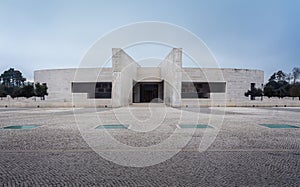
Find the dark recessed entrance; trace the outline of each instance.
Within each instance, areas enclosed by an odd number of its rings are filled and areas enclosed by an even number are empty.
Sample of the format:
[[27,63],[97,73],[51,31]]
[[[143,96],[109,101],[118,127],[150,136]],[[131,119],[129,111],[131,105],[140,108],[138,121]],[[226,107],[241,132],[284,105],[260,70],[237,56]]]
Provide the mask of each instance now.
[[140,90],[141,89],[140,97],[141,101],[139,102],[150,102],[154,99],[158,98],[158,84],[141,84]]
[[139,103],[156,102],[154,103],[162,102],[163,100],[163,82],[136,82],[133,88],[133,102],[135,103]]

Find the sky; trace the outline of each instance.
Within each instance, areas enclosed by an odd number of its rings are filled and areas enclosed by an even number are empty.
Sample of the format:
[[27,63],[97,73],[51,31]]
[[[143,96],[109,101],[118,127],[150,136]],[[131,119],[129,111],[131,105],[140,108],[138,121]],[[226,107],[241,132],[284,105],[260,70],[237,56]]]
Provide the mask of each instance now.
[[[21,71],[28,80],[33,80],[33,70],[45,69],[74,68],[78,67],[82,58],[94,42],[103,35],[119,27],[137,22],[150,21],[166,22],[185,28],[202,39],[214,55],[220,67],[225,68],[244,68],[265,70],[265,80],[275,71],[282,70],[287,73],[292,71],[293,67],[300,67],[300,0],[194,0],[179,1],[173,0],[109,0],[105,1],[97,0],[80,1],[72,0],[17,0],[0,0],[0,72],[12,67]],[[152,52],[160,52],[159,57],[166,55],[166,50],[154,50]],[[139,58],[134,52],[127,51],[134,59]]]

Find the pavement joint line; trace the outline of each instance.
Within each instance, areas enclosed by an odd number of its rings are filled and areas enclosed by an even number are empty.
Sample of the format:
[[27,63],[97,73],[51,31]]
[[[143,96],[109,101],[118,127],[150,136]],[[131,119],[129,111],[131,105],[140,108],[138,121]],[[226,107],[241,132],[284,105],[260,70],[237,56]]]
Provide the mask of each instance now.
[[[76,152],[93,152],[97,151],[112,152],[146,152],[144,151],[150,152],[169,151],[173,151],[178,152],[179,150],[182,152],[199,152],[199,149],[194,148],[196,149],[142,149],[138,150],[118,149],[95,149],[95,151],[92,149],[57,149],[47,150],[43,149],[39,150],[0,150],[0,154],[3,153],[36,153],[43,152],[48,153],[46,152],[53,153]],[[298,149],[208,149],[210,150],[200,151],[203,152],[300,152],[300,150]],[[138,149],[144,147],[135,147]]]

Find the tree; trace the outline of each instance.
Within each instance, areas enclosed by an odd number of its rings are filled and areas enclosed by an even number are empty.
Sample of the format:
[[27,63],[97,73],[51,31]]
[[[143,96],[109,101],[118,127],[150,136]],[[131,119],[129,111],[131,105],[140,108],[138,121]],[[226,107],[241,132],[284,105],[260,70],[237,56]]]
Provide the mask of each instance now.
[[293,80],[293,74],[292,73],[288,73],[287,75],[286,73],[286,79],[290,85],[292,78]]
[[258,88],[253,88],[252,90],[248,90],[247,93],[246,91],[244,95],[247,97],[249,97],[250,94],[251,96],[251,100],[255,100],[255,97],[259,97],[263,96],[263,92],[262,89]]
[[280,70],[276,73],[276,77],[277,81],[285,81],[286,79],[286,74],[281,70]]
[[270,97],[277,97],[282,98],[288,96],[289,96],[289,92],[290,86],[288,82],[286,81],[269,81],[265,86],[264,91],[264,95]]
[[270,77],[268,81],[271,82],[271,81],[275,81],[276,79],[276,73],[273,73]]
[[20,87],[25,84],[24,83],[26,80],[27,79],[23,77],[21,72],[17,70],[14,70],[14,68],[10,68],[9,70],[4,71],[4,73],[0,75],[0,78],[2,85],[12,87]]
[[[14,100],[14,98],[23,97],[29,98],[35,95],[34,87],[34,83],[29,82],[25,82],[26,78],[23,77],[21,72],[12,68],[10,68],[2,73],[0,76],[0,98],[5,97],[9,94]],[[47,94],[47,89],[44,85],[40,85],[42,92],[39,94]]]
[[275,96],[276,93],[274,87],[271,85],[266,85],[264,89],[264,96],[267,96],[269,98]]
[[290,89],[290,96],[295,97],[299,97],[299,101],[300,99],[300,83],[298,82],[294,84],[293,84]]
[[290,87],[289,83],[286,81],[279,81],[277,84],[279,85],[277,90],[276,91],[276,96],[280,98],[287,97],[291,94],[289,94]]
[[12,96],[10,97],[14,99],[15,98],[21,97],[21,89],[18,87],[9,87],[7,88],[11,91],[9,91],[10,94],[8,95]]
[[35,85],[35,94],[36,96],[41,98],[41,100],[45,100],[45,96],[49,94],[47,92],[48,87],[47,87],[46,83],[40,84],[38,81]]
[[290,85],[288,81],[290,80],[290,78],[289,74],[284,73],[282,70],[279,70],[279,71],[275,73],[269,78],[269,82],[265,85],[264,90],[264,95],[270,98],[271,97],[277,97],[281,98],[286,97],[290,95],[289,88],[290,90]]
[[272,75],[269,79],[268,81],[270,82],[273,81],[284,81],[288,79],[287,77],[288,75],[281,70],[280,70],[277,72],[272,74]]
[[34,86],[31,84],[26,84],[28,85],[24,85],[21,89],[20,87],[20,95],[18,96],[22,97],[29,98],[35,95],[34,92]]
[[5,87],[1,85],[0,86],[0,96],[2,101],[2,98],[7,96],[7,94],[5,90]]
[[292,71],[293,77],[293,83],[295,84],[297,79],[299,79],[300,77],[300,68],[299,67],[295,67],[295,69],[294,67]]

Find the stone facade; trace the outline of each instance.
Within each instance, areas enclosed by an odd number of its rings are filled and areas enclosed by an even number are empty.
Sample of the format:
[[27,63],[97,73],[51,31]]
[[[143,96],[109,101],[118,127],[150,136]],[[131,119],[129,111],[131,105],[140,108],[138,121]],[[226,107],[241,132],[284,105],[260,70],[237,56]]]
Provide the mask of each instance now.
[[[255,88],[262,88],[264,80],[264,72],[260,70],[238,69],[193,68],[182,68],[182,50],[179,48],[174,48],[161,63],[158,67],[142,67],[121,49],[117,48],[112,49],[112,68],[106,68],[55,69],[51,70],[38,70],[34,72],[34,82],[47,83],[49,96],[45,99],[55,102],[73,102],[72,106],[95,107],[120,107],[130,105],[136,102],[146,101],[147,102],[156,102],[158,97],[160,102],[173,107],[190,106],[201,106],[202,103],[224,106],[226,102],[235,103],[243,102],[249,99],[243,95],[248,90],[250,90],[251,84],[255,84]],[[91,98],[87,95],[96,94],[90,91],[79,93],[72,92],[72,85],[75,83],[97,84],[96,83],[112,83],[111,98]],[[199,98],[184,98],[182,94],[182,84],[188,82],[192,82],[195,86],[194,92],[198,94]],[[213,88],[217,85],[222,85],[221,88]],[[153,87],[155,91],[148,90]]]

